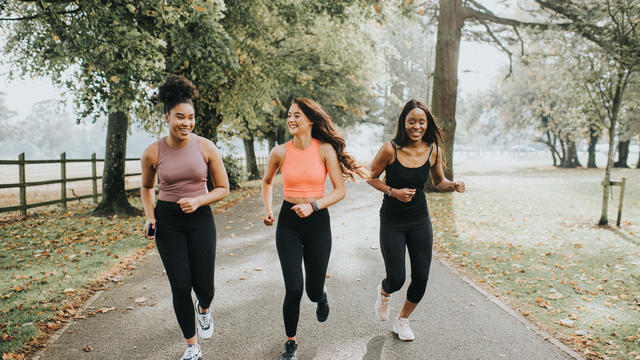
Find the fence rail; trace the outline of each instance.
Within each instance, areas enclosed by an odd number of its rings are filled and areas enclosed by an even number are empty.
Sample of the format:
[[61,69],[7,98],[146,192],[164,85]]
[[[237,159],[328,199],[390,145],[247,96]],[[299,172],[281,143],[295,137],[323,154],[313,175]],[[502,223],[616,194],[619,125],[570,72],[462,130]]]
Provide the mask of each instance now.
[[[73,201],[92,198],[94,203],[98,203],[98,198],[102,195],[98,187],[98,181],[104,177],[97,175],[97,164],[105,160],[101,158],[97,158],[95,153],[88,159],[66,159],[66,153],[60,153],[60,159],[29,160],[25,159],[25,154],[21,153],[18,157],[18,160],[0,160],[0,165],[18,165],[18,182],[0,184],[0,189],[6,189],[19,188],[19,205],[0,207],[0,213],[14,211],[19,211],[23,214],[26,214],[27,210],[32,208],[56,204],[60,204],[63,209],[67,209],[67,203]],[[26,165],[51,164],[55,164],[60,163],[60,178],[51,180],[31,181],[26,181]],[[32,203],[27,203],[27,189],[30,187],[54,184],[60,184],[60,195],[58,199],[43,201]],[[92,181],[92,193],[84,195],[69,197],[67,195],[67,184],[82,181]],[[91,163],[92,176],[67,177],[67,163]],[[256,161],[260,174],[264,173],[267,162],[267,157],[256,157]],[[237,158],[241,163],[245,171],[248,171],[248,164],[244,157]],[[140,176],[140,172],[133,173],[125,173],[125,177]],[[124,161],[137,161],[141,158],[128,158]],[[125,190],[129,192],[137,190],[138,188]]]
[[[71,201],[80,200],[88,198],[92,198],[94,203],[97,203],[99,196],[103,195],[98,190],[98,183],[103,177],[97,175],[97,163],[105,160],[97,158],[94,152],[90,159],[66,159],[66,153],[60,153],[60,159],[36,160],[26,160],[24,152],[18,156],[18,160],[0,160],[0,165],[18,165],[19,183],[0,184],[0,189],[15,188],[19,188],[19,205],[4,207],[0,207],[0,212],[19,211],[23,214],[26,214],[27,209],[44,206],[57,204],[61,204],[63,209],[67,209],[67,203]],[[54,163],[60,163],[60,179],[26,182],[26,165],[41,164],[51,164]],[[26,195],[28,187],[54,184],[60,184],[60,198],[52,200],[44,201],[28,204]],[[91,194],[69,197],[67,195],[67,183],[83,181],[89,181],[90,179],[93,183]],[[67,170],[66,163],[91,163],[92,172],[92,176],[76,177],[68,178],[66,174]],[[142,174],[138,172],[136,173],[125,173],[125,177],[138,176]],[[124,161],[133,161],[140,160],[140,158],[128,158]],[[137,190],[137,188],[125,190],[129,192]]]

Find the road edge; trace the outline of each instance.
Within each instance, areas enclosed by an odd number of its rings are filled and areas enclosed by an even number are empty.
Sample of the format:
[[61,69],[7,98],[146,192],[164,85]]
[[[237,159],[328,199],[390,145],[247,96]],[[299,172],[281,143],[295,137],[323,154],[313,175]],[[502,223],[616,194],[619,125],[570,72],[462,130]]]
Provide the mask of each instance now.
[[555,346],[562,351],[576,360],[586,360],[583,356],[560,341],[545,331],[541,329],[535,324],[503,302],[489,293],[469,278],[448,262],[445,258],[435,251],[433,251],[434,255],[445,268],[462,280],[468,285],[492,302],[492,303],[529,328],[534,331],[534,333]]

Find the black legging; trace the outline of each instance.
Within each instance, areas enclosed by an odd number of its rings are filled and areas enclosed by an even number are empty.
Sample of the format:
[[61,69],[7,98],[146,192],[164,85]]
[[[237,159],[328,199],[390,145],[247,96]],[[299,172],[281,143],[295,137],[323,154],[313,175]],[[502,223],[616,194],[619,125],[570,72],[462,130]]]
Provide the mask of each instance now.
[[191,214],[185,214],[177,203],[158,200],[155,208],[156,226],[156,245],[166,271],[171,287],[174,310],[184,337],[188,339],[195,335],[195,318],[194,307],[191,296],[191,289],[193,289],[200,304],[203,308],[208,308],[213,300],[214,292],[214,272],[216,237],[215,226],[212,212],[209,206],[201,207]]
[[323,209],[313,213],[308,218],[300,218],[291,208],[296,205],[284,200],[279,214],[276,232],[276,244],[284,279],[286,292],[283,307],[283,315],[287,337],[295,337],[299,316],[300,301],[303,293],[303,283],[302,262],[304,258],[307,297],[313,302],[321,301],[331,248],[331,240],[330,217],[327,209]]
[[411,266],[411,281],[407,293],[407,300],[413,303],[418,303],[422,298],[426,290],[432,254],[433,239],[431,222],[428,216],[410,220],[393,220],[381,218],[380,225],[380,244],[386,268],[386,277],[382,282],[382,288],[386,293],[390,294],[401,289],[405,281],[405,248],[408,249]]

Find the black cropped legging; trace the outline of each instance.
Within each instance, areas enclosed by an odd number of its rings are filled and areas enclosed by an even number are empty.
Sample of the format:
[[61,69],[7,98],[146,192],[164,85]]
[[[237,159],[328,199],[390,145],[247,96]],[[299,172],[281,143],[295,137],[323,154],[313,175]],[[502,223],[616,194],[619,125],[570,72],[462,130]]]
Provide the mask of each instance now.
[[296,204],[284,201],[279,214],[276,232],[276,244],[285,284],[285,298],[283,304],[283,315],[287,337],[295,337],[299,316],[300,303],[303,292],[303,281],[302,262],[304,258],[307,295],[311,301],[316,302],[320,301],[322,297],[327,268],[331,249],[331,240],[330,217],[327,209],[323,209],[313,213],[308,218],[300,218],[291,208]]
[[170,283],[173,299],[174,310],[184,337],[188,339],[195,335],[195,318],[194,307],[191,296],[192,287],[200,304],[204,308],[209,308],[214,296],[214,272],[216,237],[215,226],[212,212],[210,206],[204,206],[189,214],[184,213],[177,203],[158,200],[155,208],[156,226],[156,245],[166,271]]
[[390,294],[401,289],[405,281],[405,248],[408,249],[411,267],[411,281],[407,293],[407,300],[413,303],[418,303],[422,298],[426,290],[432,254],[433,239],[432,226],[429,216],[408,220],[393,220],[381,217],[380,226],[380,245],[384,260],[386,271],[386,277],[382,282],[382,288],[386,293]]

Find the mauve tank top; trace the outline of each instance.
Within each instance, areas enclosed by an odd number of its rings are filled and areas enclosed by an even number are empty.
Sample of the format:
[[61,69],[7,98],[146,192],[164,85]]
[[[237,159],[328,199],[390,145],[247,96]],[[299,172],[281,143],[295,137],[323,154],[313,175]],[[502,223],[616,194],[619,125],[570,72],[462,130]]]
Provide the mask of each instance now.
[[162,138],[158,143],[158,160],[157,171],[159,179],[160,189],[158,199],[165,201],[176,202],[182,198],[191,198],[206,194],[208,192],[206,184],[208,171],[207,166],[200,148],[198,136],[192,133],[190,139],[186,146],[177,149],[169,146],[166,141],[166,137]]

